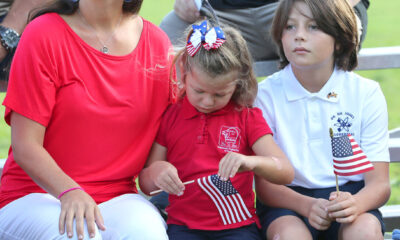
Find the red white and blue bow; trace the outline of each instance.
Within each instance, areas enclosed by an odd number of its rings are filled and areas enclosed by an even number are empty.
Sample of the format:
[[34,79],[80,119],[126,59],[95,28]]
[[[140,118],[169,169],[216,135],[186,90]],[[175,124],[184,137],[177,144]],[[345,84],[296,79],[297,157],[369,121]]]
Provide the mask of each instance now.
[[189,55],[193,57],[198,51],[202,45],[207,50],[214,49],[218,49],[225,41],[225,36],[223,32],[220,27],[214,27],[208,30],[207,29],[207,21],[205,20],[199,25],[192,24],[193,32],[189,38],[186,48]]

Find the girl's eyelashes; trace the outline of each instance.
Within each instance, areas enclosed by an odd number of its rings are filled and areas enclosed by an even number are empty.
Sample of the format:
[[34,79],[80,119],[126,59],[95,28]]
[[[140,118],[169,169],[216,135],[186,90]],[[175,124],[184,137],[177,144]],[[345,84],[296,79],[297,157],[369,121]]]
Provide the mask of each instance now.
[[194,89],[195,92],[200,94],[205,92],[203,91],[198,89]]

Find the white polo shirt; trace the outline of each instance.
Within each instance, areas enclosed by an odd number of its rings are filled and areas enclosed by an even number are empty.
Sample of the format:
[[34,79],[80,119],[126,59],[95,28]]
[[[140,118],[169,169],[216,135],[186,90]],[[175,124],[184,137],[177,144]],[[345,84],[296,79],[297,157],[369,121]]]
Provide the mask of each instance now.
[[[274,134],[274,139],[291,161],[295,169],[295,178],[291,185],[309,188],[323,188],[335,186],[335,176],[333,170],[332,150],[329,129],[332,128],[335,136],[351,133],[371,162],[389,162],[388,139],[388,122],[386,101],[378,83],[360,76],[352,72],[348,72],[336,69],[328,81],[318,93],[311,93],[300,84],[294,75],[290,65],[259,83],[258,96],[254,105],[261,109],[266,120]],[[363,174],[353,176],[339,176],[339,186],[349,181],[358,181],[363,179]]]

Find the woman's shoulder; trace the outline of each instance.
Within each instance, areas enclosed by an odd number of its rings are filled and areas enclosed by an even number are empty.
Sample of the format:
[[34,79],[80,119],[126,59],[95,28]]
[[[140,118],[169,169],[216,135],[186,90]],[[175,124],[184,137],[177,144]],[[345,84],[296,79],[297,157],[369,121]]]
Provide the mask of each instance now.
[[143,18],[142,17],[144,28],[145,30],[146,28],[146,35],[149,36],[148,39],[148,41],[152,41],[150,42],[156,46],[153,47],[161,46],[168,46],[168,48],[171,44],[169,39],[166,33],[157,26],[151,22]]
[[29,22],[24,31],[21,37],[25,37],[33,41],[35,39],[50,39],[56,37],[61,37],[60,33],[65,30],[62,18],[58,14],[54,13],[47,13],[35,18],[30,22]]
[[62,18],[56,13],[47,13],[37,17],[28,23],[28,24],[24,31],[24,35],[27,31],[32,31],[44,33],[54,34],[53,30],[58,29],[59,29],[62,24]]

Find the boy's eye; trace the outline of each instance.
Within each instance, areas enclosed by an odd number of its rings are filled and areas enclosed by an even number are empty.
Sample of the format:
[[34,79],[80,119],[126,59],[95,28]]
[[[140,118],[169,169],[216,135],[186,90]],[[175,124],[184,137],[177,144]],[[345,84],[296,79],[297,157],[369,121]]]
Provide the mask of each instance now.
[[313,30],[318,30],[319,29],[318,25],[314,24],[311,24],[310,26],[309,24],[309,28]]
[[220,98],[225,96],[225,94],[215,94],[215,96]]
[[294,29],[294,25],[288,24],[286,26],[286,30],[290,30]]

